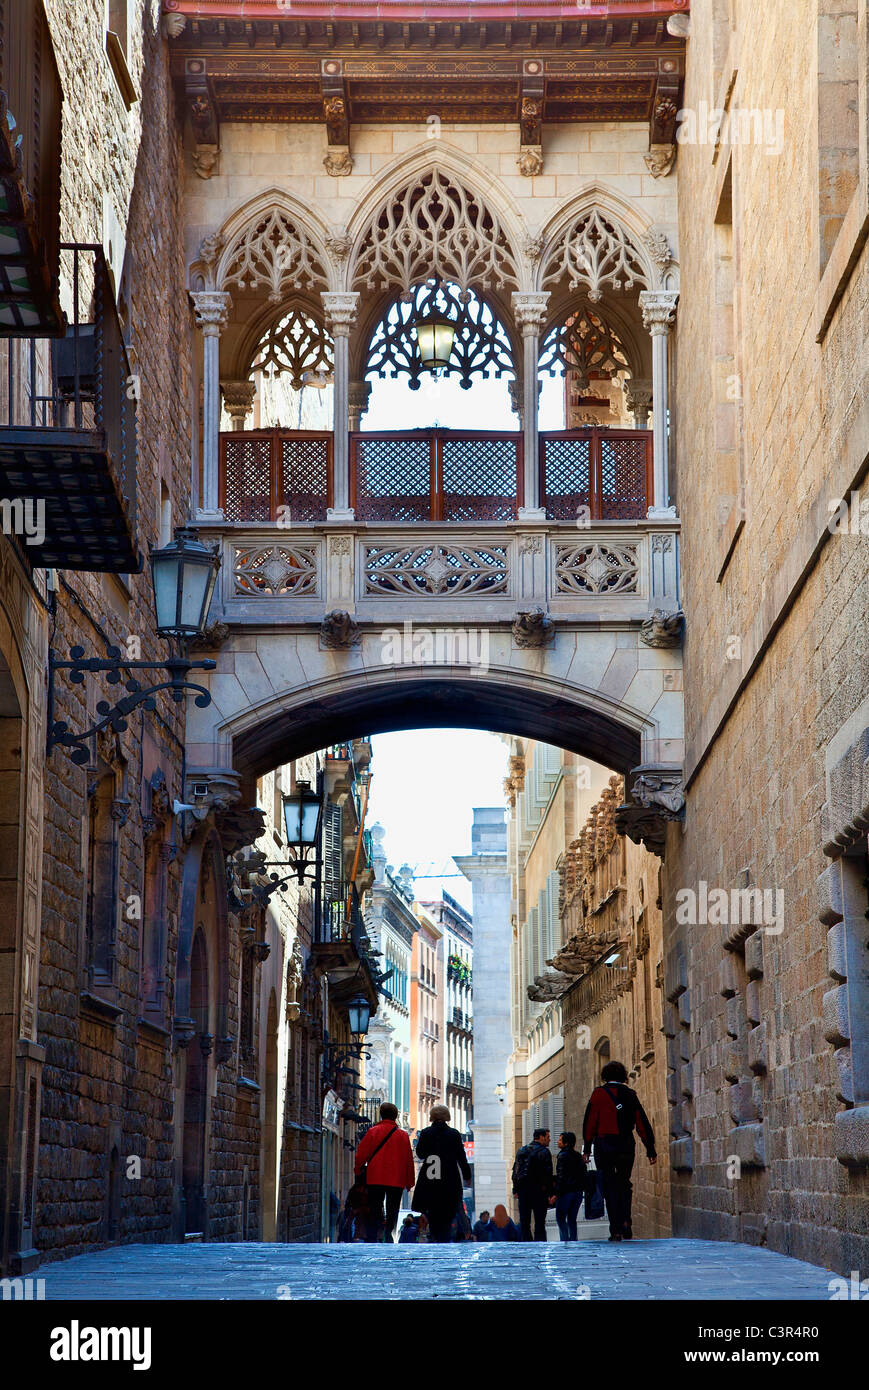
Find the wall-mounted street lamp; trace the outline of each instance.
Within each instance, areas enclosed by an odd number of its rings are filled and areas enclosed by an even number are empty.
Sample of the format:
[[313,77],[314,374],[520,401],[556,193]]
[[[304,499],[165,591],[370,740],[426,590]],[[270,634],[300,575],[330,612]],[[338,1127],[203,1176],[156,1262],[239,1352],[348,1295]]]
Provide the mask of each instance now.
[[318,774],[317,790],[313,790],[309,781],[298,781],[294,791],[283,796],[284,817],[288,847],[293,857],[286,861],[271,861],[262,865],[260,869],[289,868],[292,872],[282,877],[274,872],[266,877],[261,871],[252,885],[253,896],[261,907],[268,907],[271,896],[277,891],[286,887],[295,879],[301,887],[308,872],[317,880],[320,868],[321,825],[323,805],[322,774]]
[[[71,749],[71,761],[82,766],[92,761],[90,741],[107,726],[120,733],[127,729],[127,717],[137,707],[154,710],[157,694],[165,689],[178,704],[188,691],[196,693],[195,704],[202,709],[212,702],[209,690],[186,679],[191,670],[215,670],[216,662],[209,659],[189,660],[189,641],[203,634],[220,564],[219,552],[200,541],[195,527],[178,527],[171,543],[150,553],[157,633],[170,644],[170,656],[162,663],[127,658],[120,648],[106,643],[106,658],[87,658],[83,646],[70,648],[68,660],[60,660],[49,650],[48,733],[48,754],[58,745]],[[86,673],[103,673],[111,686],[123,683],[128,693],[113,706],[104,700],[97,702],[98,722],[80,734],[72,731],[66,721],[53,721],[55,671],[68,670],[70,683],[83,685]],[[169,678],[143,687],[132,672],[160,671]]]
[[371,1058],[366,1043],[366,1035],[369,1029],[371,1010],[370,1003],[367,997],[360,993],[352,998],[347,1006],[349,1028],[352,1036],[350,1042],[331,1043],[327,1042],[324,1047],[324,1075],[337,1079],[340,1074],[352,1071],[346,1064],[351,1059]]

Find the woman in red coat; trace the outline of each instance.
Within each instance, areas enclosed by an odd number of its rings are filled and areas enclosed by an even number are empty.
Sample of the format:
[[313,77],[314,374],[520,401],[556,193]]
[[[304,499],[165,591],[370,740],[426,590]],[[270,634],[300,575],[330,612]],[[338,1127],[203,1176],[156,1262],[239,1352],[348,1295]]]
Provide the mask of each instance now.
[[415,1181],[415,1168],[409,1135],[397,1125],[398,1110],[393,1104],[386,1102],[380,1106],[380,1123],[370,1127],[363,1137],[357,1150],[354,1168],[357,1178],[364,1168],[368,1199],[369,1223],[367,1242],[372,1243],[382,1239],[392,1244],[403,1190],[413,1188]]

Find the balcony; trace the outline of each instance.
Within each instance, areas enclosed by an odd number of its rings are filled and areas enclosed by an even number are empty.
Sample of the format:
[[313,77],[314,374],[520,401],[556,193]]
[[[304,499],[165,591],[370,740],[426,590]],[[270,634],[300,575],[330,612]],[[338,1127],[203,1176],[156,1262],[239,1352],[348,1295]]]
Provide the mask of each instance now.
[[28,536],[22,549],[33,567],[126,573],[139,571],[143,562],[136,546],[136,405],[130,381],[130,369],[106,264],[100,246],[65,244],[60,248],[65,282],[70,287],[71,315],[64,337],[0,341],[0,496],[35,504],[44,515],[43,539]]
[[62,331],[64,320],[58,296],[60,170],[62,91],[49,30],[41,0],[6,0],[3,9],[4,43],[0,89],[0,333],[5,337],[30,336],[37,332],[50,336]]
[[[502,523],[516,520],[524,503],[523,435],[519,432],[422,430],[385,433],[350,433],[350,501],[357,523]],[[250,526],[270,522],[293,528],[324,521],[333,501],[333,434],[325,432],[275,430],[223,432],[220,436],[219,502],[227,523]],[[651,430],[592,428],[544,433],[540,436],[540,498],[548,520],[640,521],[646,516],[653,489],[653,438]]]
[[331,901],[321,901],[316,914],[312,954],[317,974],[329,978],[330,997],[340,1006],[361,991],[367,995],[374,1013],[382,987],[383,975],[373,951],[365,928],[358,892],[352,887],[345,898]]
[[452,1011],[452,1016],[450,1021],[453,1028],[468,1033],[472,1032],[472,1023],[470,1015],[458,1008],[454,1007]]
[[455,1068],[451,1068],[448,1084],[453,1089],[470,1092],[471,1090],[471,1073]]

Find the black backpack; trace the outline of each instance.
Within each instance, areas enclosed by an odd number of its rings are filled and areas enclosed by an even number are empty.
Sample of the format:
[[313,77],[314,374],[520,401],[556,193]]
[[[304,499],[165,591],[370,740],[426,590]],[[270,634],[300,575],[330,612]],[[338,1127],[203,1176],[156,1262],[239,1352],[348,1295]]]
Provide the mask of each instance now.
[[522,1183],[529,1177],[533,1155],[531,1145],[524,1145],[517,1153],[512,1172],[512,1179],[514,1184]]

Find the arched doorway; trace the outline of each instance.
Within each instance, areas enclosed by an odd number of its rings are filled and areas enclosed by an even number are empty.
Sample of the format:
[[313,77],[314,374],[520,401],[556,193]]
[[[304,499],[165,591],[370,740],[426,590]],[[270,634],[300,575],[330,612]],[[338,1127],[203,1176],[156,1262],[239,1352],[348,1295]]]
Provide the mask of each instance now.
[[277,1131],[278,1081],[278,1026],[276,996],[273,990],[270,997],[267,1021],[263,1127],[263,1240],[274,1242],[277,1238],[277,1195],[278,1189],[277,1170],[278,1154]]
[[205,938],[202,927],[198,926],[194,934],[190,965],[190,1014],[196,1030],[186,1052],[182,1171],[185,1234],[207,1235],[207,1208],[205,1186],[206,1130],[208,1091],[208,1062],[212,1041],[208,1031],[208,965]]

